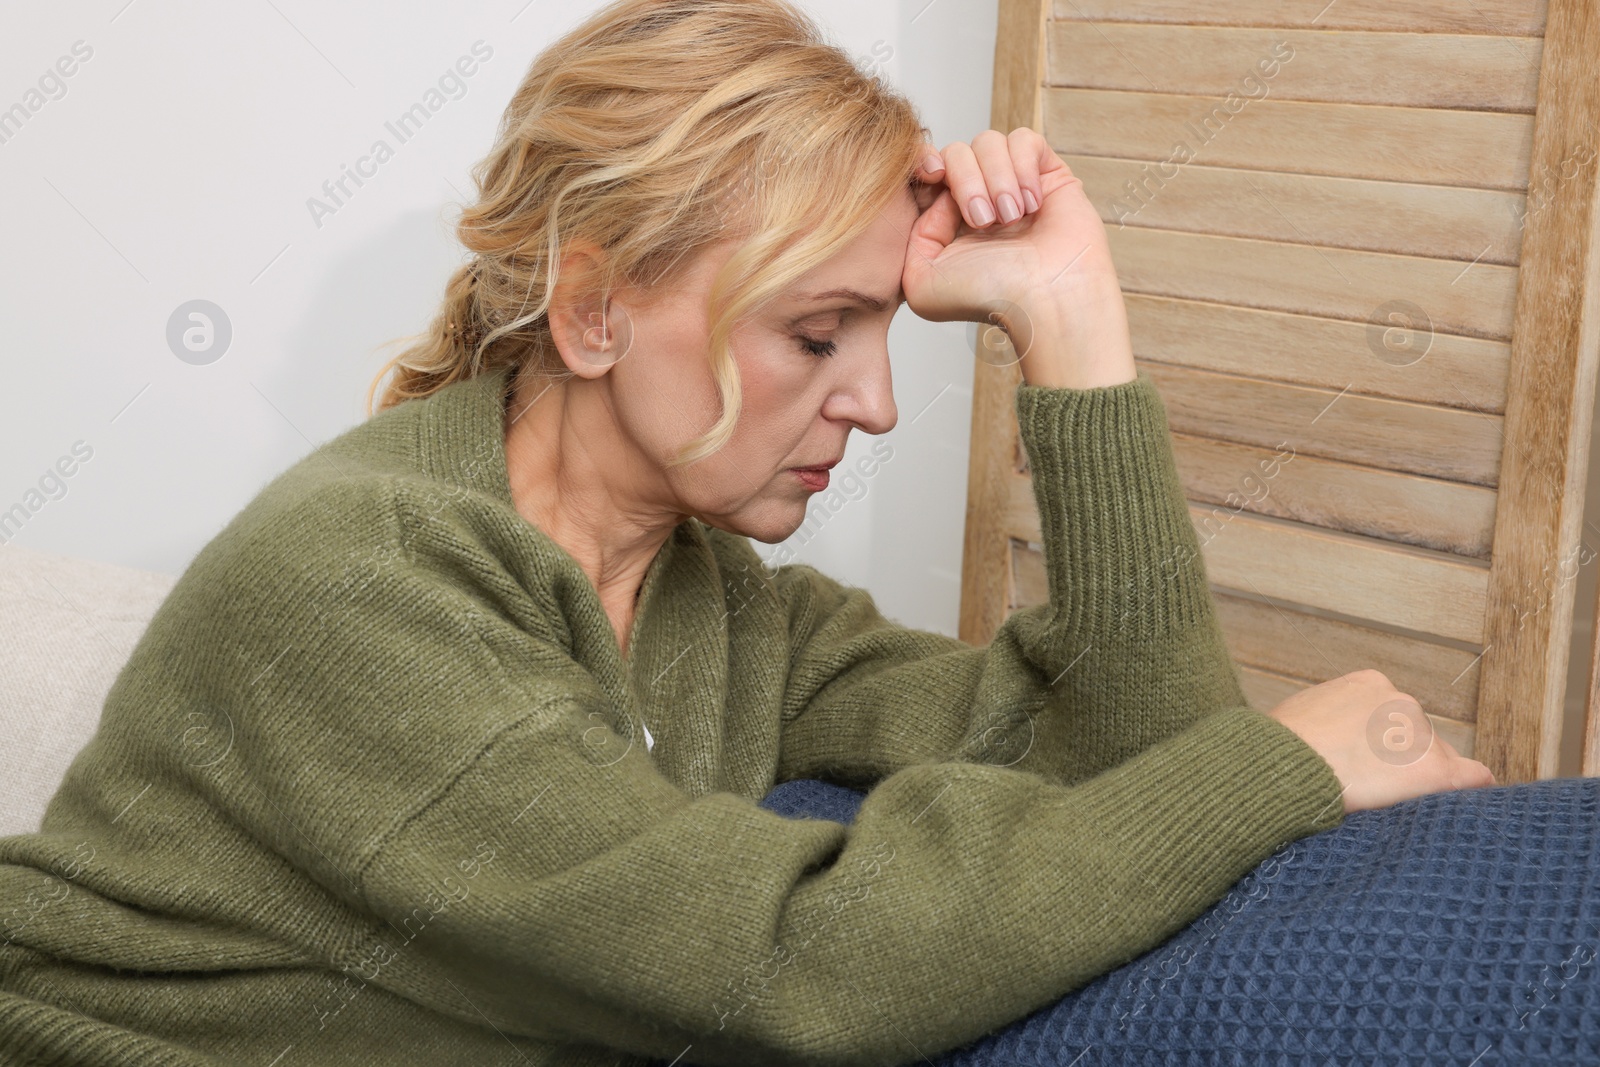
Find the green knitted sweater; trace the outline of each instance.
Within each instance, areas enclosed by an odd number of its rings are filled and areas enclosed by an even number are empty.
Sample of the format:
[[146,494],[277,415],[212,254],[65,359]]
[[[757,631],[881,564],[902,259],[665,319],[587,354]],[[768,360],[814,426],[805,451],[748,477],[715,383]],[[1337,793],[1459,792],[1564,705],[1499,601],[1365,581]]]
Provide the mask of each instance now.
[[[97,735],[75,760],[38,833],[0,839],[0,1063],[311,1065],[366,1064],[642,1065],[650,1057],[704,1065],[914,1063],[1030,1013],[1173,936],[1282,844],[1342,822],[1341,787],[1330,766],[1290,729],[1247,704],[1217,623],[1158,393],[1142,371],[1134,381],[1084,390],[1019,385],[1015,402],[1042,525],[1050,603],[1011,613],[987,648],[887,621],[868,594],[797,563],[770,573],[747,539],[687,519],[648,569],[625,658],[596,591],[575,559],[513,509],[504,455],[506,372],[476,377],[380,413],[331,440],[270,482],[195,558],[157,612],[108,696]],[[781,817],[756,803],[775,783],[804,776],[872,787],[853,825]]]

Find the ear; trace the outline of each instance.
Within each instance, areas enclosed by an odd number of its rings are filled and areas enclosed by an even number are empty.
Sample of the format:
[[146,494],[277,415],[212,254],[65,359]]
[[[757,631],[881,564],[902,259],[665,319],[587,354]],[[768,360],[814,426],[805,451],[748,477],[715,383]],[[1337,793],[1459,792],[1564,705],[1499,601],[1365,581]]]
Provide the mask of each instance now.
[[591,241],[573,242],[563,256],[547,317],[552,338],[566,367],[575,375],[594,380],[605,374],[625,353],[629,338],[625,329],[618,328],[627,320],[616,290],[603,302],[599,286],[600,271],[605,262],[605,252]]

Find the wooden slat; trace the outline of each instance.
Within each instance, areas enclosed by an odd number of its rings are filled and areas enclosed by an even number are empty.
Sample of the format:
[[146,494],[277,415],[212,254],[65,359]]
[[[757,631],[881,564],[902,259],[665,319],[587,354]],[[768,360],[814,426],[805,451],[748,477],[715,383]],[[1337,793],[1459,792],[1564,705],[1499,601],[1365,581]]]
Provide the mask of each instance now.
[[[1284,700],[1309,686],[1304,680],[1287,677],[1251,668],[1240,667],[1241,688],[1251,705],[1264,712],[1269,711]],[[1472,725],[1435,714],[1424,705],[1424,711],[1437,736],[1447,742],[1461,755],[1468,758],[1476,758],[1477,729]]]
[[1523,112],[1534,111],[1542,40],[1536,37],[1513,39],[1476,34],[1416,33],[1269,29],[1118,22],[1052,21],[1049,28],[1049,86],[1126,90],[1347,103]]
[[1161,394],[1172,431],[1277,449],[1286,442],[1295,453],[1486,486],[1497,485],[1500,469],[1501,419],[1497,416],[1232,376],[1144,361],[1138,362]]
[[1130,293],[1124,296],[1135,355],[1165,364],[1257,377],[1419,403],[1466,408],[1486,415],[1504,412],[1510,356],[1510,343],[1436,332],[1396,312],[1384,322],[1354,322]]
[[[1019,444],[1013,397],[1021,372],[1015,364],[1001,367],[975,358],[972,413],[958,632],[960,638],[978,646],[989,642],[1008,612],[1012,581],[1009,544],[1001,525]],[[994,52],[991,125],[1008,131],[1020,126],[1043,130],[1040,92],[1045,70],[1045,25],[1048,15],[1048,0],[999,0],[996,43]]]
[[1175,460],[1186,495],[1192,501],[1232,507],[1241,504],[1250,512],[1487,561],[1490,557],[1496,498],[1495,491],[1465,484],[1386,471],[1301,455],[1180,434],[1173,434]]
[[[1478,565],[1379,541],[1192,504],[1190,508],[1207,575],[1213,586],[1429,635],[1476,644],[1481,632],[1488,571]],[[1013,607],[1026,607],[1049,600],[1041,550],[1014,539],[1011,554]]]
[[1304,680],[1279,675],[1253,667],[1239,665],[1241,688],[1248,702],[1259,711],[1268,712],[1284,700],[1308,687],[1309,683]]
[[1383,625],[1475,644],[1482,643],[1483,613],[1488,584],[1488,570],[1467,561],[1375,540],[1279,521],[1192,503],[1190,509],[1208,576],[1214,584],[1260,597],[1303,605]]
[[1524,193],[1207,166],[1197,163],[1160,167],[1147,161],[1067,154],[1062,156],[1109,228],[1123,229],[1132,226],[1253,238],[1402,255],[1505,265],[1517,263],[1527,197]]
[[1363,669],[1379,669],[1400,691],[1415,697],[1425,710],[1467,723],[1475,723],[1479,653],[1301,611],[1291,606],[1271,604],[1218,589],[1212,591],[1218,620],[1227,640],[1231,657],[1239,664],[1316,683]]
[[[1243,504],[1246,511],[1487,561],[1490,557],[1496,496],[1493,491],[1465,484],[1394,473],[1299,454],[1285,460],[1278,451],[1180,434],[1172,434],[1174,457],[1185,496],[1192,502],[1232,507]],[[1032,481],[1025,471],[1014,474],[1004,527],[1009,536],[1037,543],[1043,539]]]
[[[1561,580],[1548,589],[1545,579],[1575,558],[1581,548],[1587,468],[1600,349],[1600,249],[1597,245],[1597,167],[1591,164],[1550,185],[1546,207],[1530,216],[1524,239],[1513,338],[1511,386],[1505,416],[1506,445],[1485,624],[1483,678],[1479,699],[1480,757],[1501,782],[1517,782],[1557,775],[1575,583]],[[1600,53],[1600,7],[1591,0],[1551,0],[1530,173],[1557,174],[1577,150],[1600,154],[1600,83],[1593,64]],[[1591,691],[1589,732],[1600,730]],[[1529,600],[1539,602],[1540,610],[1528,612]]]
[[1046,87],[1043,95],[1044,135],[1059,152],[1173,162],[1195,160],[1204,164],[1370,179],[1510,190],[1526,190],[1534,118],[1523,114],[1240,98],[1232,108],[1215,96]]
[[1400,299],[1419,309],[1436,331],[1500,340],[1511,336],[1518,270],[1485,263],[1475,264],[1164,230],[1131,227],[1107,231],[1120,282],[1126,291],[1367,322]]
[[1275,0],[1269,3],[1240,4],[1234,0],[1054,0],[1052,18],[1064,20],[1115,21],[1278,27],[1467,33],[1495,36],[1543,36],[1546,22],[1546,0],[1335,0]]

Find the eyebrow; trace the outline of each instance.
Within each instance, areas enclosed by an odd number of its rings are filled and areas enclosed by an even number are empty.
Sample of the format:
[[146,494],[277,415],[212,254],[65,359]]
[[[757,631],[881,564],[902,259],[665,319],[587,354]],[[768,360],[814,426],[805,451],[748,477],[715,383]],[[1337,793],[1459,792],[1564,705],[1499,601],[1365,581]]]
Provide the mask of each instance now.
[[[823,292],[800,294],[800,299],[806,301],[819,302],[824,300],[842,298],[853,300],[866,306],[874,311],[881,312],[891,307],[890,299],[868,295],[852,288],[835,288]],[[894,307],[904,302],[904,297],[897,292]]]

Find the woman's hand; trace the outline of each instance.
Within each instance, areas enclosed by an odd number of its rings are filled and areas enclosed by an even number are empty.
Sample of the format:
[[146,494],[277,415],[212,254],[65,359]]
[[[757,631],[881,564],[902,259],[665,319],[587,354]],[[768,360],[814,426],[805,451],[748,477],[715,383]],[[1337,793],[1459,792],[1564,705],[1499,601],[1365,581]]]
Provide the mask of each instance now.
[[907,304],[918,316],[934,321],[994,322],[1007,331],[1021,359],[1024,378],[1036,384],[1087,386],[1131,379],[1134,375],[1125,311],[1104,224],[1086,196],[1082,184],[1036,130],[1021,126],[1008,136],[988,129],[968,143],[956,141],[943,150],[941,171],[918,166],[915,190],[921,213],[913,226],[901,280]]
[[1436,792],[1495,785],[1494,776],[1484,764],[1462,756],[1432,729],[1415,698],[1398,691],[1380,671],[1368,669],[1335,678],[1295,693],[1267,713],[1287,726],[1324,757],[1344,787],[1344,812],[1382,808],[1404,800]]

